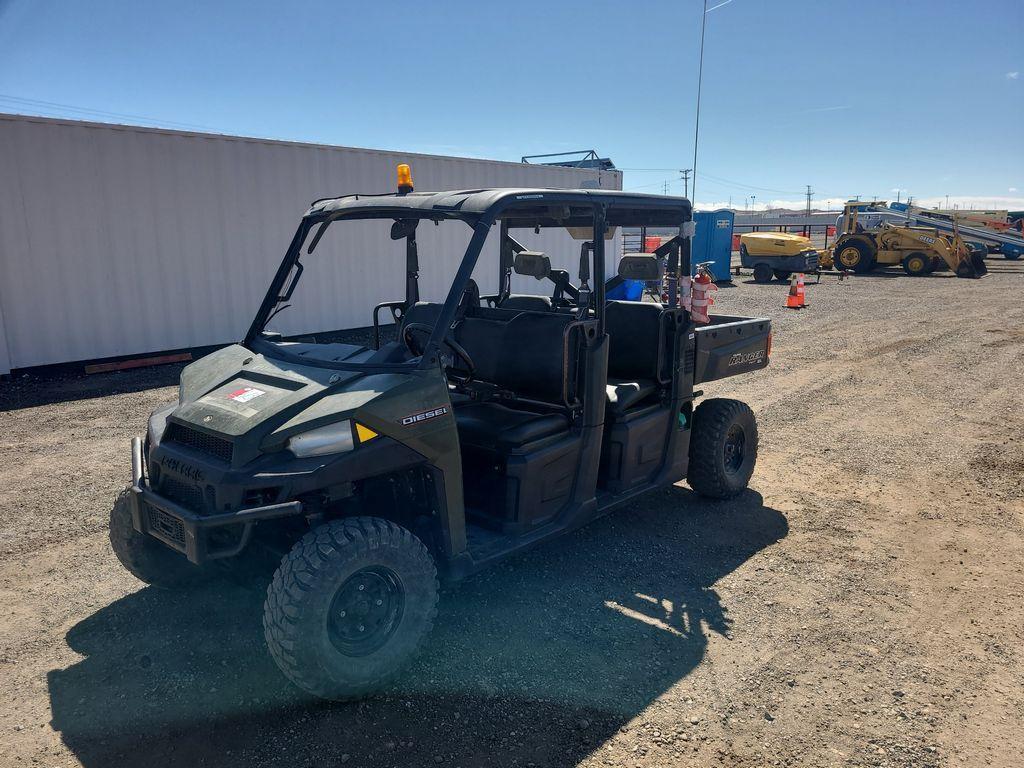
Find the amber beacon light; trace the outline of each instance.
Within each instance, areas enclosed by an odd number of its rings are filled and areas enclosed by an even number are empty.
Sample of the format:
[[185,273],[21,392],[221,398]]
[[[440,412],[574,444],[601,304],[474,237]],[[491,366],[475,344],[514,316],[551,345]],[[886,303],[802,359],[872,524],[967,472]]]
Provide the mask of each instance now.
[[404,194],[414,191],[411,169],[408,164],[403,163],[397,165],[397,187],[400,194]]

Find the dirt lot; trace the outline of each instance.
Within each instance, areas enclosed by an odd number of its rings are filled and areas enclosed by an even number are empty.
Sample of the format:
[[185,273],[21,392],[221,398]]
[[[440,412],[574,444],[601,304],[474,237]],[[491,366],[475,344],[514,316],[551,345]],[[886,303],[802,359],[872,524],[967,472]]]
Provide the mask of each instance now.
[[993,259],[991,277],[981,281],[879,275],[809,286],[810,310],[783,311],[785,288],[741,281],[717,294],[723,313],[769,314],[775,322],[774,354],[768,371],[708,386],[708,394],[740,397],[751,404],[761,421],[761,457],[749,493],[732,503],[701,502],[683,485],[648,495],[587,528],[444,591],[436,632],[408,675],[386,695],[354,706],[311,701],[287,685],[264,650],[260,626],[261,590],[230,583],[186,595],[146,588],[119,568],[104,532],[110,502],[129,474],[128,442],[152,408],[174,398],[177,369],[49,380],[19,378],[0,387],[0,766],[462,766],[1020,766],[1024,722],[1024,375],[1024,265]]

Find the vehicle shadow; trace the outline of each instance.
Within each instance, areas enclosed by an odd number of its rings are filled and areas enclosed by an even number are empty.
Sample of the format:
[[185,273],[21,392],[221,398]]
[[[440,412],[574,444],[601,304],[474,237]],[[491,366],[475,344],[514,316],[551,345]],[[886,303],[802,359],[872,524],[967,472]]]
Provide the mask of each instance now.
[[145,588],[97,611],[67,632],[67,642],[83,659],[48,675],[53,727],[84,766],[234,766],[435,765],[575,765],[701,662],[711,633],[730,632],[728,610],[714,589],[715,582],[788,533],[787,519],[752,490],[729,502],[708,503],[680,486],[647,493],[630,506],[574,533],[443,591],[435,632],[409,670],[381,696],[356,704],[323,703],[294,690],[279,673],[264,648],[261,627],[262,592],[226,582],[196,592],[174,593]]

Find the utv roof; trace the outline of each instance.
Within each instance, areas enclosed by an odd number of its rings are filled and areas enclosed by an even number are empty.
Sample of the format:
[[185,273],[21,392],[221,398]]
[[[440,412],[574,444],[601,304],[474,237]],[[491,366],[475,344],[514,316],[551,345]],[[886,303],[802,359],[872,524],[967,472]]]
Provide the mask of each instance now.
[[[608,225],[639,225],[657,223],[673,224],[691,219],[691,203],[685,198],[632,193],[611,190],[525,188],[495,188],[488,189],[372,195],[357,194],[319,200],[313,203],[306,216],[316,218],[366,217],[399,218],[403,216],[419,218],[474,218],[489,213],[499,217],[503,209],[515,207],[515,220],[544,222],[566,226],[586,225],[589,217],[579,211],[579,217],[571,210],[574,205],[591,208],[597,200],[610,207]],[[560,215],[552,210],[553,206],[569,207],[568,215]]]

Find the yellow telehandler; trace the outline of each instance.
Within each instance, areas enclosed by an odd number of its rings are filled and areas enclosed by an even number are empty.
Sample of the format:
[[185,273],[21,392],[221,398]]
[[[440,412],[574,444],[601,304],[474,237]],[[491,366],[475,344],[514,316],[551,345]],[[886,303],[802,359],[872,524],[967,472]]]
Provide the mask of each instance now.
[[845,204],[841,230],[830,251],[835,268],[860,273],[868,272],[878,265],[901,265],[908,275],[917,276],[926,275],[945,264],[960,278],[980,278],[988,272],[983,256],[964,241],[955,227],[953,233],[942,232],[933,228],[894,224],[886,221],[873,228],[867,228],[858,223],[858,212],[868,208],[884,206],[884,202],[868,202],[852,201]]

